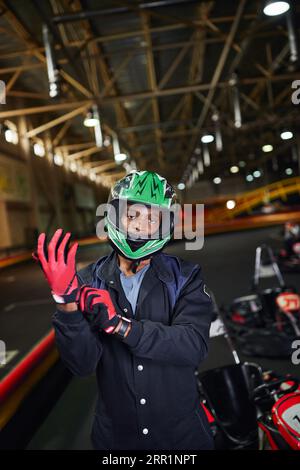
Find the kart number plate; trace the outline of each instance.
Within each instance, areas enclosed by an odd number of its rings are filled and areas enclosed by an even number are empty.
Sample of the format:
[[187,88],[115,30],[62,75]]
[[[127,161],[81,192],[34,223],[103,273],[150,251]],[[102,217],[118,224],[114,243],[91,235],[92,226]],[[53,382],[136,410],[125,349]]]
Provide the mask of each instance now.
[[285,410],[282,414],[282,419],[286,424],[300,435],[300,403],[298,403],[294,405]]
[[296,243],[293,245],[293,249],[294,253],[296,253],[298,256],[300,253],[300,243]]

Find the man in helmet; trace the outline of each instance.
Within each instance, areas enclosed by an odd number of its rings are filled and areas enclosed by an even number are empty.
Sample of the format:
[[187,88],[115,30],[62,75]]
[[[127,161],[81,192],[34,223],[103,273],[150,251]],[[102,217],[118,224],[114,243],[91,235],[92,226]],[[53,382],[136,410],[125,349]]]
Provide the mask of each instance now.
[[155,253],[159,252],[168,242],[173,234],[174,226],[174,213],[172,210],[176,202],[176,194],[172,186],[168,184],[166,180],[156,173],[142,171],[131,173],[117,183],[112,189],[108,201],[109,207],[107,219],[107,228],[109,240],[114,250],[123,257],[136,261],[132,266],[137,266],[142,259],[148,259]]
[[299,242],[300,238],[300,225],[294,222],[286,222],[284,228],[284,239],[285,251],[285,255],[289,257],[295,255],[293,247],[296,242]]
[[148,450],[213,449],[213,439],[205,413],[200,406],[195,371],[206,356],[208,339],[212,313],[212,302],[203,282],[199,265],[161,252],[171,238],[174,230],[174,214],[172,210],[176,201],[175,191],[164,178],[156,173],[145,171],[135,171],[118,181],[110,193],[105,227],[113,251],[77,273],[75,265],[76,244],[67,253],[68,234],[62,238],[62,230],[57,230],[48,246],[48,255],[44,235],[40,234],[36,256],[40,262],[57,305],[53,320],[57,345],[64,363],[75,375],[84,376],[96,372],[98,387],[98,398],[92,432],[92,442],[95,449],[103,450],[124,449]]

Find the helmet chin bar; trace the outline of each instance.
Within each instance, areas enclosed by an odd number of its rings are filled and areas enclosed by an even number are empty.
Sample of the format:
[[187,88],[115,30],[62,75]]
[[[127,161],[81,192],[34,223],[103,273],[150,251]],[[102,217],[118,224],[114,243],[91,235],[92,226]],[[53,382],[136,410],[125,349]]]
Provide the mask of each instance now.
[[108,238],[108,242],[114,251],[121,256],[127,260],[132,262],[133,265],[135,261],[136,262],[141,262],[141,261],[149,259],[160,253],[163,250],[164,246],[158,250],[150,254],[144,256],[137,259],[134,259],[127,256],[116,246],[110,238]]

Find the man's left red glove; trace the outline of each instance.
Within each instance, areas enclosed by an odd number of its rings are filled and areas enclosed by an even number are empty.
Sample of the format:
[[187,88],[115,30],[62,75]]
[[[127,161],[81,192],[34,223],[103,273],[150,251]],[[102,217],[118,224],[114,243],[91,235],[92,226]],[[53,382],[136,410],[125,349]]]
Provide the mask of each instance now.
[[117,313],[111,297],[108,291],[104,289],[99,289],[87,286],[82,286],[79,292],[78,301],[79,308],[86,316],[93,328],[103,330],[109,334],[115,333],[125,338],[130,330],[130,320],[123,317]]

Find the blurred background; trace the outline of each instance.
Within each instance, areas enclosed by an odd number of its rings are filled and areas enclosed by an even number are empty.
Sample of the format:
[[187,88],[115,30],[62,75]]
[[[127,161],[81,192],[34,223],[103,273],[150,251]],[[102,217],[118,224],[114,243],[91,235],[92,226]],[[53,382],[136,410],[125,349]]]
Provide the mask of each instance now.
[[[206,283],[214,293],[218,307],[226,310],[234,298],[252,293],[256,248],[264,244],[271,247],[287,285],[300,288],[299,252],[293,252],[299,237],[289,237],[300,220],[300,138],[299,125],[300,87],[299,42],[300,4],[296,1],[217,0],[213,1],[179,0],[140,1],[72,0],[0,0],[0,217],[0,339],[6,344],[6,359],[0,367],[0,399],[0,444],[3,448],[66,449],[89,448],[89,427],[96,395],[94,378],[79,379],[71,377],[59,360],[51,328],[51,317],[54,307],[40,270],[30,258],[39,232],[46,232],[49,237],[59,226],[71,233],[79,242],[78,268],[82,267],[110,251],[108,244],[95,236],[97,205],[106,202],[111,185],[133,169],[156,171],[167,178],[177,191],[180,203],[205,204],[205,244],[201,251],[186,251],[184,242],[175,241],[166,251],[200,263]],[[247,359],[283,373],[300,374],[290,357],[255,357],[248,354]],[[224,343],[211,352],[206,369],[233,360]],[[91,405],[89,414],[76,405],[83,400]],[[237,348],[242,358],[244,353],[237,342]]]

